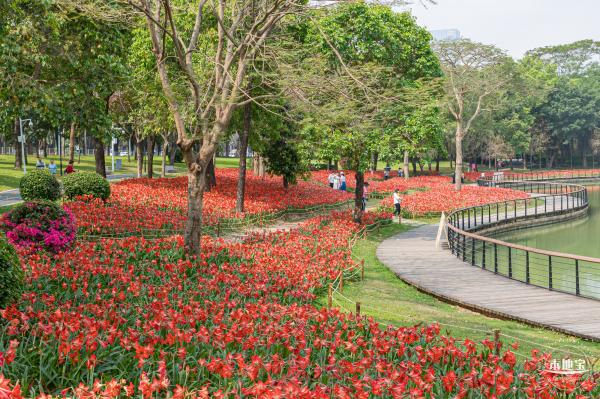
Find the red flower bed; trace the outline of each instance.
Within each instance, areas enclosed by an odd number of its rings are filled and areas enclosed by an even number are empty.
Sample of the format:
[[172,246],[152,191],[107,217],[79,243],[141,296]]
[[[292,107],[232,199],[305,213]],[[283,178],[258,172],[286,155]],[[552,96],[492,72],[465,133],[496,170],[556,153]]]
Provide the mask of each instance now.
[[[451,178],[444,176],[417,176],[406,179],[397,177],[396,171],[392,171],[391,176],[388,180],[383,180],[383,171],[377,171],[375,172],[365,172],[365,181],[369,183],[369,191],[381,193],[393,192],[396,188],[403,192],[428,188],[449,183]],[[311,180],[318,182],[324,185],[328,185],[328,176],[332,171],[320,170],[311,172]],[[352,171],[345,172],[347,183],[350,187],[355,187],[355,173]]]
[[348,242],[360,227],[352,222],[348,213],[310,219],[293,232],[251,236],[245,243],[230,244],[206,239],[203,253],[197,260],[184,257],[180,238],[147,241],[137,237],[93,243],[79,242],[72,252],[51,256],[39,254],[24,255],[30,272],[22,301],[0,312],[5,322],[0,340],[0,394],[4,399],[43,393],[78,398],[152,397],[351,398],[387,397],[392,398],[513,398],[598,397],[598,386],[594,376],[557,377],[544,372],[550,356],[536,353],[522,366],[517,366],[514,354],[509,350],[496,357],[492,342],[486,340],[481,347],[469,340],[461,341],[442,335],[439,326],[383,328],[372,320],[312,306],[311,301],[341,270],[354,266]]
[[[453,185],[449,184],[434,187],[426,191],[415,192],[408,195],[402,196],[402,207],[405,212],[414,215],[418,215],[437,214],[443,212],[447,212],[464,207],[473,206],[502,201],[529,198],[528,194],[520,191],[508,189],[473,186],[463,186],[461,191],[456,191]],[[393,201],[390,196],[381,201],[381,206],[387,209],[393,207]]]
[[[160,179],[128,179],[113,185],[110,198],[107,204],[100,201],[83,199],[66,205],[76,216],[79,228],[87,233],[118,234],[133,232],[162,230],[171,231],[181,231],[185,223],[187,206],[187,177]],[[217,187],[204,194],[203,220],[206,225],[214,225],[221,219],[242,219],[251,215],[269,214],[290,208],[304,208],[317,205],[332,204],[350,199],[352,194],[343,192],[309,182],[301,181],[285,190],[279,178],[247,176],[245,214],[235,213],[235,201],[237,185],[237,169],[217,169]]]

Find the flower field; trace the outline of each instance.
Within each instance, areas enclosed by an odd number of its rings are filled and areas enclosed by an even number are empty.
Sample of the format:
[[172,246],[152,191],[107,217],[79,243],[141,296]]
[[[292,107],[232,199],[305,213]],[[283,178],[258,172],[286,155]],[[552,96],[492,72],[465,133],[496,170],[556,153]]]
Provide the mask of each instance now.
[[523,364],[517,364],[515,354],[509,349],[495,356],[493,342],[458,341],[442,334],[438,325],[394,328],[383,328],[371,319],[315,307],[311,302],[340,271],[358,266],[352,259],[349,243],[360,227],[352,222],[349,212],[307,219],[298,229],[286,233],[256,234],[239,244],[206,238],[203,254],[197,260],[183,256],[181,239],[176,237],[150,241],[137,237],[96,242],[78,242],[71,251],[55,255],[21,253],[28,272],[26,290],[20,302],[1,311],[4,327],[0,340],[0,394],[2,398],[41,397],[114,398],[118,397],[165,398],[373,398],[541,398],[576,397],[580,399],[596,397],[599,391],[595,375],[558,376],[545,372],[550,355],[536,352]]
[[[397,188],[402,192],[413,190],[418,190],[430,188],[449,183],[452,178],[445,176],[415,176],[408,179],[398,178],[396,173],[392,170],[391,177],[387,180],[383,180],[383,171],[365,172],[365,182],[369,182],[369,191],[380,193],[391,193]],[[311,172],[311,180],[327,186],[327,179],[330,171],[322,170]],[[355,174],[351,170],[345,173],[349,187],[355,187]]]
[[[159,230],[180,232],[185,223],[187,204],[187,177],[160,179],[129,179],[112,185],[111,196],[106,204],[100,200],[84,199],[67,203],[66,207],[73,213],[78,221],[80,231],[92,234],[124,234],[128,232],[155,231]],[[332,204],[349,200],[352,196],[348,193],[333,190],[311,182],[301,181],[285,190],[279,178],[247,176],[245,214],[235,213],[235,196],[237,185],[237,169],[217,169],[217,187],[204,195],[203,219],[207,226],[214,225],[220,221],[232,219],[240,220],[253,216],[268,215],[291,208],[304,208],[319,205]]]
[[[402,207],[405,213],[411,215],[422,216],[447,212],[464,207],[473,206],[502,201],[529,198],[528,194],[523,192],[509,189],[472,186],[463,186],[461,191],[455,191],[453,185],[449,184],[444,184],[433,187],[425,191],[419,191],[406,195],[402,196]],[[393,201],[390,196],[381,201],[381,206],[385,209],[393,209]]]

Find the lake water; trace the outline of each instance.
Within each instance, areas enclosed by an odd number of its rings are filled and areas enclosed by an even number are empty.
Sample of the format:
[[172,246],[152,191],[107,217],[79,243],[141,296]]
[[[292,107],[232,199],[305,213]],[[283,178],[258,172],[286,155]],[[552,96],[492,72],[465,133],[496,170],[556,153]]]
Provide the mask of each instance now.
[[588,212],[588,216],[567,222],[561,222],[554,224],[535,228],[518,230],[498,235],[497,237],[502,240],[541,249],[600,258],[600,186],[587,186],[590,206]]
[[[498,267],[498,271],[502,274],[508,275],[508,264],[513,277],[526,282],[528,269],[529,275],[529,281],[533,284],[548,288],[551,283],[553,289],[574,293],[578,288],[581,295],[592,297],[600,299],[600,264],[557,257],[552,257],[531,253],[526,257],[525,251],[515,250],[510,255],[506,248],[499,247],[494,255],[491,248],[485,248],[486,257],[489,263],[495,256],[498,260],[494,262]],[[561,222],[545,226],[522,229],[498,234],[493,237],[509,242],[551,251],[600,258],[600,186],[588,186],[588,196],[590,205],[587,216],[567,222]],[[579,276],[579,287],[577,287],[577,276]]]

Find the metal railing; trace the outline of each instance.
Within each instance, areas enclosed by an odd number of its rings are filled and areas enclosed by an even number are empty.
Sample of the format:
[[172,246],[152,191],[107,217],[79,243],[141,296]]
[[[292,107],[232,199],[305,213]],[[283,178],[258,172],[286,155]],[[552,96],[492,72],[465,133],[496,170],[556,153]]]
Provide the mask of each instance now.
[[527,181],[494,181],[485,178],[481,185],[509,188],[524,191],[531,194],[530,198],[505,201],[460,209],[453,212],[448,216],[448,241],[451,252],[462,260],[487,271],[529,284],[552,290],[600,300],[600,259],[596,258],[544,250],[507,242],[478,234],[477,231],[520,221],[585,212],[588,206],[587,189],[582,186],[574,184]]
[[482,185],[487,185],[486,182],[517,181],[542,181],[568,179],[579,179],[600,178],[600,169],[579,169],[577,170],[558,170],[542,172],[512,172],[506,171],[495,174],[494,176],[488,172],[484,175],[487,177],[478,180],[478,184]]

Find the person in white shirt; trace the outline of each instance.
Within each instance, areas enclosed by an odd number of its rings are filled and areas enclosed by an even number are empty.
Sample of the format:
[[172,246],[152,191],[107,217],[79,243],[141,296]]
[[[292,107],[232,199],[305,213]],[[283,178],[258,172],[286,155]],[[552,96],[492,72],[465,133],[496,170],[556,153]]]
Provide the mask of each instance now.
[[400,222],[401,214],[401,200],[398,189],[395,189],[393,195],[393,201],[395,209],[394,212],[394,216],[398,216]]
[[336,190],[338,190],[340,186],[340,180],[338,175],[336,174],[334,174],[333,179],[333,184],[332,188]]
[[335,173],[331,172],[328,177],[328,182],[330,187],[332,188],[334,187],[334,183]]

